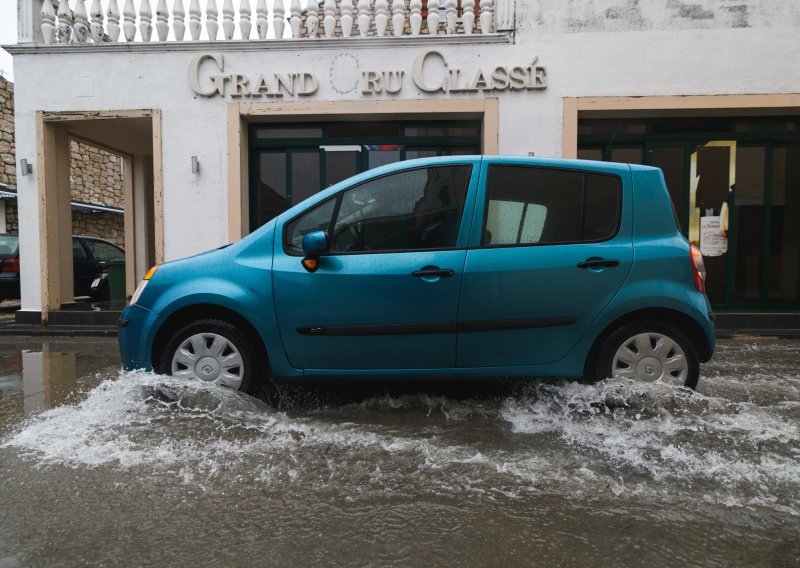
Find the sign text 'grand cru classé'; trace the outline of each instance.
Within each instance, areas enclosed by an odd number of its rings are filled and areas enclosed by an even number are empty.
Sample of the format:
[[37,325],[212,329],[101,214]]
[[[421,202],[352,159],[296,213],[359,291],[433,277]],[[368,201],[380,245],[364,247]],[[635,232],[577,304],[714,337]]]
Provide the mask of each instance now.
[[[541,90],[547,87],[547,67],[537,64],[538,58],[534,57],[528,66],[499,66],[489,69],[480,68],[464,69],[450,65],[446,56],[440,50],[430,50],[421,53],[414,59],[409,73],[402,69],[379,70],[362,69],[357,65],[352,69],[345,71],[338,70],[332,64],[330,76],[333,90],[340,93],[358,90],[364,95],[399,94],[410,80],[417,89],[428,94]],[[222,53],[207,53],[196,56],[191,60],[188,71],[188,83],[193,92],[203,97],[228,96],[235,98],[253,98],[295,96],[303,97],[315,95],[319,89],[320,83],[316,75],[310,72],[291,72],[261,73],[257,76],[238,73],[226,72],[225,59]],[[352,89],[343,92],[333,85],[337,72],[352,74]]]

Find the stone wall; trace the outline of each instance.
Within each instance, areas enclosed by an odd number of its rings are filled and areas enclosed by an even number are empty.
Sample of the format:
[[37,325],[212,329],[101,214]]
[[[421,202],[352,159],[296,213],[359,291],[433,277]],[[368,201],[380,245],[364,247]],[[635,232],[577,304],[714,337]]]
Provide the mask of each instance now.
[[16,188],[16,172],[14,138],[14,110],[13,83],[11,83],[4,78],[0,76],[0,184],[4,184],[12,188]]
[[93,146],[78,142],[73,140],[70,145],[70,169],[71,197],[73,201],[85,202],[123,208],[124,204],[124,199],[122,179],[122,161],[120,157]]
[[[119,156],[80,142],[72,141],[70,145],[70,169],[71,199],[75,201],[124,208],[124,197],[122,179],[122,161]],[[4,184],[12,190],[16,190],[16,164],[14,140],[14,85],[0,76],[0,184]],[[124,223],[122,214],[106,213],[84,213],[72,211],[73,234],[93,236],[107,239],[121,246],[124,244]],[[16,201],[6,201],[6,232],[11,233],[19,233]]]
[[10,234],[18,234],[18,221],[17,206],[15,201],[10,201],[6,201],[5,213],[6,219],[6,232]]
[[124,248],[124,233],[123,216],[118,214],[110,213],[85,213],[73,211],[72,214],[73,235],[91,236],[106,239]]

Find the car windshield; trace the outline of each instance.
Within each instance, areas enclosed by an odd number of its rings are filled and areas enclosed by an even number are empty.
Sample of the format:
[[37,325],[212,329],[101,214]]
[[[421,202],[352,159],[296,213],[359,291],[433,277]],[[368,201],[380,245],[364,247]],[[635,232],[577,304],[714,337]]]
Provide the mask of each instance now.
[[0,235],[0,254],[4,255],[8,254],[12,254],[16,253],[18,249],[19,239],[18,235]]

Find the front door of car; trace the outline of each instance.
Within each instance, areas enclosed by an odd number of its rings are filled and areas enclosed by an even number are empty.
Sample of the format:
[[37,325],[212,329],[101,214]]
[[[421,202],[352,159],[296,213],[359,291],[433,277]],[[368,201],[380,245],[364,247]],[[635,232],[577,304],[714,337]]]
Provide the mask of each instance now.
[[[273,284],[278,324],[288,359],[294,368],[312,370],[409,369],[446,369],[454,367],[458,302],[469,230],[461,218],[471,219],[472,211],[466,204],[473,200],[478,177],[477,161],[451,161],[440,165],[390,172],[335,193],[298,215],[288,212],[276,225]],[[303,235],[322,229],[330,236],[330,251],[320,257],[318,269],[312,274],[301,265]]]
[[620,289],[632,267],[630,173],[615,166],[608,166],[617,173],[597,173],[559,168],[525,166],[502,163],[484,164],[486,184],[479,190],[461,294],[457,359],[459,367],[523,366],[556,362],[565,356]]

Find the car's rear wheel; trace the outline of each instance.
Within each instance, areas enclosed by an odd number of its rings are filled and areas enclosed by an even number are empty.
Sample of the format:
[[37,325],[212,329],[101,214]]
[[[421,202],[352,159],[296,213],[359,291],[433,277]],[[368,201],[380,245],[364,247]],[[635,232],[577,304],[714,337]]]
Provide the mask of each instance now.
[[695,388],[699,378],[699,361],[695,347],[686,334],[671,324],[653,321],[643,321],[625,324],[608,336],[599,349],[596,368],[596,378],[620,377],[647,383],[660,383]]
[[162,354],[158,371],[172,376],[203,381],[224,386],[233,390],[252,394],[255,386],[255,377],[265,369],[259,363],[258,353],[250,340],[234,326],[225,321],[210,319],[194,321],[175,332],[169,340]]

